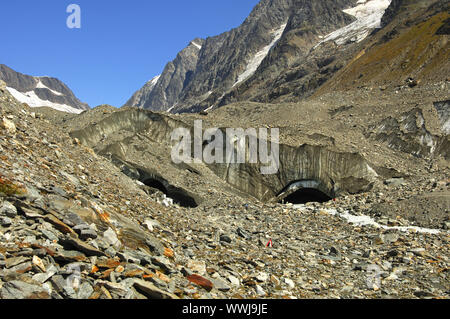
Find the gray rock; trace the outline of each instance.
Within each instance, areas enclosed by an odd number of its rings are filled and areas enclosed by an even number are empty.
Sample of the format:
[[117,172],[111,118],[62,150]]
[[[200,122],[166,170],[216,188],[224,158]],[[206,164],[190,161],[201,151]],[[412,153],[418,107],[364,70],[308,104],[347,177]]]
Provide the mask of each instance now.
[[183,267],[181,270],[181,273],[186,277],[191,275],[195,273],[194,272],[188,268]]
[[70,275],[75,273],[76,274],[82,272],[90,272],[91,270],[91,266],[89,263],[81,262],[75,262],[67,264],[59,271],[59,274],[64,275]]
[[72,299],[77,299],[77,294],[74,289],[74,282],[78,279],[75,277],[68,277],[66,280],[63,276],[59,275],[56,275],[52,277],[51,276],[50,281],[53,287],[56,291],[59,294],[64,297]]
[[125,252],[117,252],[117,256],[119,257],[121,261],[128,263],[140,264],[140,259],[132,256],[129,254]]
[[149,247],[151,251],[160,256],[164,254],[165,249],[161,242],[156,238],[154,236],[150,236],[150,234],[146,240],[146,243],[148,247]]
[[24,213],[26,218],[31,219],[37,219],[45,217],[38,211],[33,209],[29,209],[25,207],[21,207],[21,211]]
[[17,208],[12,204],[8,202],[4,202],[0,207],[0,215],[4,215],[7,217],[14,218],[16,215],[17,217]]
[[329,254],[333,256],[339,256],[340,254],[339,250],[333,246],[333,247],[330,248]]
[[200,275],[205,275],[206,273],[206,264],[204,261],[194,260],[189,260],[187,265],[189,269],[196,273]]
[[288,278],[284,278],[284,280],[283,280],[286,285],[291,289],[294,289],[295,288],[295,284],[292,280]]
[[116,256],[117,252],[113,247],[110,247],[108,248],[104,251],[106,255],[112,258]]
[[117,236],[116,232],[111,228],[107,228],[109,229],[105,231],[103,235],[103,240],[111,246],[112,246],[117,249],[120,249],[121,245],[121,243]]
[[91,239],[95,239],[97,238],[97,234],[96,231],[89,227],[90,228],[81,230],[80,235],[79,233],[80,239],[84,240]]
[[4,284],[1,289],[0,292],[1,299],[51,299],[48,293],[45,288],[20,281],[13,280],[15,281],[10,281]]
[[78,291],[77,294],[77,298],[80,299],[89,299],[89,297],[93,294],[94,290],[90,283],[86,281],[84,281],[80,286]]
[[31,260],[30,259],[30,258],[22,256],[18,256],[20,257],[14,257],[6,259],[6,268],[11,268],[20,264],[24,263]]
[[140,292],[146,296],[150,299],[179,299],[177,296],[169,292],[164,291],[156,287],[156,286],[149,282],[143,281],[145,280],[136,279],[134,283],[134,287]]
[[148,230],[152,233],[155,227],[160,227],[160,223],[157,221],[152,219],[146,218],[143,223],[143,225],[146,225]]
[[32,279],[38,282],[43,283],[44,283],[59,271],[57,269],[54,265],[50,265],[45,273],[40,273],[33,276]]
[[389,244],[391,244],[395,242],[399,239],[399,234],[396,232],[389,232],[391,233],[386,233],[381,236],[383,242]]
[[386,185],[393,187],[401,186],[405,182],[404,178],[390,178],[392,179],[385,180],[384,183]]
[[128,260],[136,264],[140,264],[144,266],[147,265],[152,264],[152,256],[151,256],[146,253],[142,251],[133,251],[127,250],[126,253],[126,258],[128,258]]
[[[81,234],[81,231],[86,229],[90,229],[90,226],[86,223],[82,222],[84,223],[77,224],[71,228],[73,229],[73,230],[79,234],[80,232]],[[70,222],[74,223],[72,221],[72,220]],[[67,218],[66,220],[68,221]]]
[[75,187],[78,187],[80,184],[80,180],[79,182],[78,178],[74,177],[74,176],[67,173],[63,171],[60,171],[59,173],[72,183]]
[[69,210],[64,216],[63,222],[72,227],[74,227],[74,231],[75,229],[75,227],[79,226],[78,230],[79,229],[84,229],[84,227],[88,228],[89,226],[84,221],[75,211]]
[[82,261],[86,260],[86,256],[82,253],[78,251],[72,250],[70,251],[66,250],[62,250],[57,253],[54,258],[59,261],[65,263],[69,263]]
[[60,243],[65,247],[72,248],[74,248],[84,253],[89,256],[103,256],[106,254],[105,253],[94,247],[88,244],[77,238],[66,235],[65,237],[60,239]]
[[32,269],[32,263],[30,262],[24,262],[26,263],[22,263],[8,269],[11,270],[9,271],[20,273],[22,273],[33,270]]
[[223,279],[219,278],[211,278],[210,282],[211,281],[213,283],[214,287],[220,291],[225,292],[229,291],[231,288]]
[[4,227],[8,227],[11,226],[12,222],[12,219],[8,217],[4,216],[0,216],[0,225]]
[[269,279],[269,275],[267,273],[261,272],[256,276],[256,280],[260,282],[265,282]]
[[230,275],[229,274],[228,279],[231,283],[233,286],[237,286],[237,287],[241,285],[239,284],[241,284],[239,279],[232,275]]
[[152,277],[151,279],[150,277],[150,281],[156,285],[158,287],[162,289],[167,290],[168,288],[168,287],[167,283],[156,277]]
[[174,273],[173,266],[170,261],[166,258],[161,256],[157,256],[151,258],[152,263],[168,273]]
[[122,283],[115,283],[103,280],[98,280],[95,282],[97,286],[98,285],[104,286],[109,292],[116,296],[121,298],[125,297],[128,293],[129,291],[129,287],[128,287]]
[[68,198],[68,194],[65,190],[60,187],[56,186],[54,186],[50,188],[50,191],[53,193],[65,198]]
[[28,185],[26,187],[27,192],[26,194],[26,198],[31,202],[38,203],[42,201],[43,197],[40,193],[35,187]]
[[264,290],[260,285],[256,285],[255,288],[257,295],[262,296],[266,296],[266,292]]
[[40,230],[43,235],[51,241],[58,241],[58,237],[51,231],[44,229],[42,229]]
[[227,235],[223,234],[221,235],[220,236],[220,241],[222,242],[231,243],[232,241],[231,237]]
[[238,228],[236,232],[239,236],[245,239],[250,239],[251,237],[251,235],[246,231],[240,228]]
[[422,257],[426,256],[426,250],[423,248],[413,248],[415,249],[411,249],[410,252],[412,252],[414,255]]

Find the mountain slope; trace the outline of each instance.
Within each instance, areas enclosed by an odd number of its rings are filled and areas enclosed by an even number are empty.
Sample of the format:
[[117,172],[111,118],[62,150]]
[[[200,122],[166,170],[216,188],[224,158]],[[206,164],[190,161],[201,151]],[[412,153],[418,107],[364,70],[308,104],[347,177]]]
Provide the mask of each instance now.
[[[205,39],[198,53],[198,58],[193,69],[186,69],[183,85],[177,80],[175,88],[167,85],[167,74],[169,78],[174,70],[173,62],[167,65],[155,88],[160,87],[165,90],[156,93],[153,89],[151,94],[136,93],[145,99],[139,103],[128,103],[124,106],[137,106],[153,110],[170,110],[174,112],[186,111],[197,105],[201,109],[208,108],[210,101],[216,101],[230,89],[250,78],[260,66],[265,66],[264,61],[289,31],[300,25],[314,29],[316,33],[330,32],[350,23],[355,19],[341,11],[342,9],[352,6],[357,0],[341,0],[335,1],[323,0],[314,2],[303,0],[263,0],[255,8],[241,26],[217,36]],[[300,41],[309,42],[309,33],[299,35]],[[165,92],[167,97],[165,101],[160,101]],[[208,101],[206,105],[201,104],[202,101]],[[140,91],[146,91],[145,87]],[[172,98],[174,92],[176,97]]]
[[186,81],[189,81],[190,77],[195,70],[199,56],[200,51],[204,42],[204,39],[194,39],[188,46],[179,53],[175,59],[167,64],[162,74],[155,77],[144,85],[144,87],[136,92],[125,105],[155,110],[166,110],[174,105],[178,101],[178,97],[185,85]]
[[[287,33],[280,41],[252,78],[224,95],[220,101],[207,101],[216,106],[221,106],[238,101],[250,101],[271,103],[284,102],[295,102],[314,94],[318,96],[338,90],[348,90],[366,86],[385,89],[389,86],[398,86],[435,83],[447,80],[449,72],[448,23],[449,1],[399,0],[388,1],[380,0],[360,0],[353,8],[343,10],[357,19],[342,28],[320,35],[316,44],[312,45],[314,40],[307,44],[303,43],[291,46],[303,50],[303,54],[289,54],[289,43]],[[280,61],[288,60],[292,61],[280,66]],[[297,34],[302,30],[297,28]]]
[[450,69],[449,61],[450,57],[448,24],[450,16],[450,1],[394,0],[389,10],[383,18],[382,23],[384,28],[372,36],[367,43],[356,52],[351,61],[321,88],[316,94],[338,90],[347,90],[361,85],[378,86],[383,89],[390,85],[394,86],[409,85],[413,86],[428,83],[433,83],[447,80]]
[[84,110],[88,110],[89,106],[85,103],[82,103],[65,84],[56,78],[46,77],[35,77],[23,74],[15,71],[5,65],[0,64],[0,80],[4,81],[9,92],[19,101],[27,104],[31,107],[40,107],[45,106],[53,108],[57,110],[72,113],[80,113]]
[[[437,0],[379,0],[329,1],[276,0],[260,2],[241,26],[218,36],[206,39],[199,53],[195,69],[186,76],[182,89],[164,85],[165,91],[177,92],[171,103],[163,103],[153,96],[146,96],[138,106],[152,110],[162,110],[178,113],[203,111],[241,101],[248,101],[268,103],[295,102],[311,95],[366,86],[405,85],[407,80],[413,83],[432,83],[447,79],[449,71],[448,27],[449,15],[449,1]],[[163,84],[161,78],[156,85]]]

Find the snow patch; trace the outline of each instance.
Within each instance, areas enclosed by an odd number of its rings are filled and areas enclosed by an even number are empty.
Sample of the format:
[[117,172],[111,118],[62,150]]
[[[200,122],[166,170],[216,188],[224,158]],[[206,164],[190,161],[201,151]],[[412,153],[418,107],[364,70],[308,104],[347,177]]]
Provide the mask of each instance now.
[[56,110],[65,112],[78,114],[84,111],[83,110],[77,109],[65,104],[59,104],[48,101],[43,100],[38,97],[34,91],[24,93],[20,92],[13,88],[7,87],[7,89],[13,97],[19,101],[19,102],[28,104],[31,107],[50,107]]
[[334,40],[338,46],[344,44],[350,40],[356,42],[360,42],[368,36],[372,29],[379,28],[381,27],[381,20],[386,10],[389,6],[392,0],[359,0],[356,7],[344,10],[344,12],[357,18],[356,21],[348,25],[329,34],[314,47],[316,47],[325,42]]
[[275,45],[281,37],[287,25],[288,24],[283,24],[277,29],[272,32],[273,38],[272,42],[259,51],[255,55],[249,62],[246,67],[246,70],[239,76],[237,81],[232,87],[236,86],[238,84],[244,81],[254,74],[262,62],[269,52]]
[[161,73],[160,75],[156,76],[147,82],[150,82],[150,85],[156,85],[156,84],[160,78],[161,77]]
[[[348,222],[357,226],[372,226],[376,228],[381,228],[387,230],[397,230],[402,232],[415,231],[420,233],[431,234],[439,234],[441,230],[425,228],[414,226],[390,226],[382,225],[374,221],[371,217],[364,215],[358,216],[350,214],[347,210],[341,213],[334,209],[322,209],[327,213],[333,216],[338,216],[345,219]],[[294,205],[294,208],[300,209],[304,209],[306,207],[303,205]]]
[[195,46],[200,50],[202,49],[202,46],[194,42],[191,42],[191,44]]
[[54,94],[59,96],[63,96],[63,94],[59,92],[55,91],[44,85],[40,79],[36,81],[38,81],[38,82],[36,86],[36,88],[42,88],[46,89],[50,91]]
[[161,76],[161,74],[157,76],[156,76],[150,80],[146,83],[145,87],[148,88],[148,94],[152,92],[159,80]]

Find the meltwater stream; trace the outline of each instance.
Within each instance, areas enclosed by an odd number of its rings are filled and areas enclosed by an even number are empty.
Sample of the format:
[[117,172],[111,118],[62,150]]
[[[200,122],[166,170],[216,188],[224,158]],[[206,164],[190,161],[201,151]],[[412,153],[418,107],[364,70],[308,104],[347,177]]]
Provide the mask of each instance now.
[[[390,226],[382,225],[378,223],[372,218],[368,216],[364,215],[359,216],[351,214],[347,211],[341,213],[334,209],[323,209],[321,210],[333,216],[338,216],[345,219],[348,222],[356,226],[371,226],[388,230],[396,230],[404,232],[411,230],[421,233],[432,234],[438,234],[442,231],[435,229],[431,229],[414,226]],[[305,205],[302,204],[298,205],[292,206],[297,209],[308,209]]]

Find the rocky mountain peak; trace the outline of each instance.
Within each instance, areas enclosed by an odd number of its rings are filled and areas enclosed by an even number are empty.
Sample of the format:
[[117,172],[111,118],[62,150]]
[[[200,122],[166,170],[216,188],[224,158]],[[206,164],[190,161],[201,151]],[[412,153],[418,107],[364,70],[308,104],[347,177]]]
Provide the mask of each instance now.
[[[260,67],[265,68],[264,60],[268,57],[270,52],[279,42],[292,40],[292,31],[290,37],[286,38],[289,30],[297,29],[299,23],[303,32],[307,30],[313,30],[317,33],[323,31],[330,32],[352,21],[352,17],[344,17],[343,9],[353,6],[356,1],[348,0],[331,1],[325,0],[316,1],[294,0],[263,0],[256,6],[245,21],[238,27],[214,37],[210,37],[205,40],[195,39],[187,48],[180,52],[178,60],[168,63],[161,76],[155,86],[147,84],[133,96],[125,106],[136,106],[148,109],[176,112],[191,110],[204,109],[219,100],[231,89],[250,78]],[[188,54],[187,49],[194,44],[200,51],[193,54]],[[191,58],[186,58],[187,53]]]
[[190,42],[188,46],[178,53],[175,59],[167,64],[161,75],[155,77],[145,84],[143,88],[136,92],[124,106],[130,106],[156,110],[166,110],[175,105],[178,101],[179,95],[189,81],[196,68],[200,52],[204,44],[205,40],[197,38]]
[[38,77],[23,74],[15,71],[5,65],[0,64],[0,80],[4,81],[7,88],[14,97],[21,102],[27,104],[31,107],[40,107],[47,106],[62,111],[72,113],[79,113],[90,108],[86,103],[82,103],[65,84],[58,79],[46,76]]

